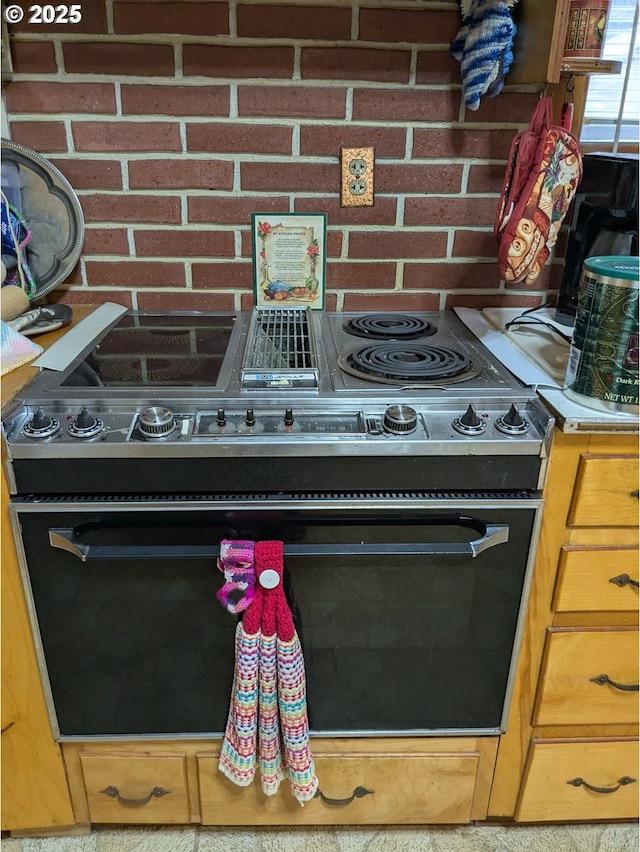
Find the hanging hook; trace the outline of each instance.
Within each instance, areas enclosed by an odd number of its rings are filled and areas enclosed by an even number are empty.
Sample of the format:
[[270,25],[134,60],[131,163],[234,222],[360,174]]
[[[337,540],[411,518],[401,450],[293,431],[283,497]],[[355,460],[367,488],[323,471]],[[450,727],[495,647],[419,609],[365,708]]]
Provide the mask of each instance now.
[[574,99],[574,92],[575,88],[574,75],[570,75],[567,81],[565,89],[565,94],[564,99],[565,103],[571,102],[572,103]]

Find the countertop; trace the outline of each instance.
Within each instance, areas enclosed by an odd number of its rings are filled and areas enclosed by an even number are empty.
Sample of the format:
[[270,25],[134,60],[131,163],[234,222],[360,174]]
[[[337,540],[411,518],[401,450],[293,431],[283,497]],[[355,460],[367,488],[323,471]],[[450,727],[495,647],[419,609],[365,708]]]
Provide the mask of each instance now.
[[[558,427],[561,431],[571,433],[639,433],[639,420],[636,415],[607,412],[581,405],[566,397],[562,390],[562,384],[569,352],[569,344],[556,334],[542,326],[538,329],[530,326],[504,331],[505,324],[521,314],[524,309],[493,308],[482,311],[467,309],[455,309],[459,317],[492,353],[521,380],[536,392],[554,416]],[[535,312],[553,323],[553,310]],[[570,335],[571,329],[559,326]]]
[[[40,369],[31,362],[15,369],[3,376],[0,387],[1,393],[1,402],[2,410],[13,399],[22,388],[39,375]],[[74,305],[72,321],[70,325],[57,330],[36,336],[33,340],[46,350],[64,335],[68,330],[76,325],[94,310],[96,306],[84,305]]]

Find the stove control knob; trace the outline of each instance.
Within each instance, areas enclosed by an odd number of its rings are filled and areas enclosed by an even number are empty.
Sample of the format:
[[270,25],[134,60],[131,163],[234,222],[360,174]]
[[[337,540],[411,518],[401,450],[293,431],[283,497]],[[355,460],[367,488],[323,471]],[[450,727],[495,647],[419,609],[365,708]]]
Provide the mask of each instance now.
[[508,412],[498,417],[495,424],[497,429],[502,432],[509,435],[522,434],[528,430],[530,425],[528,420],[521,415],[516,407],[513,403]]
[[284,426],[292,426],[294,423],[294,419],[293,412],[292,408],[285,409],[284,422]]
[[138,426],[141,434],[147,438],[158,438],[168,436],[175,428],[175,419],[172,411],[166,407],[160,406],[153,406],[144,410],[139,416]]
[[219,408],[217,414],[216,420],[216,424],[220,427],[224,427],[227,423],[227,419],[226,414],[223,408]]
[[24,432],[28,437],[36,439],[43,439],[51,437],[56,434],[60,429],[60,424],[58,420],[48,415],[40,405],[34,413],[33,418],[24,427]]
[[482,433],[487,427],[487,422],[478,416],[472,404],[470,404],[464,414],[456,418],[451,422],[454,429],[462,434],[469,435],[477,435]]
[[68,425],[67,430],[70,435],[75,438],[82,438],[86,439],[94,437],[102,431],[104,425],[102,420],[91,414],[84,405],[74,420]]
[[392,405],[385,410],[383,421],[383,427],[386,432],[397,435],[407,434],[413,432],[417,426],[417,412],[412,407],[405,405]]
[[253,409],[247,409],[245,419],[245,424],[250,427],[255,426],[256,422],[254,411]]

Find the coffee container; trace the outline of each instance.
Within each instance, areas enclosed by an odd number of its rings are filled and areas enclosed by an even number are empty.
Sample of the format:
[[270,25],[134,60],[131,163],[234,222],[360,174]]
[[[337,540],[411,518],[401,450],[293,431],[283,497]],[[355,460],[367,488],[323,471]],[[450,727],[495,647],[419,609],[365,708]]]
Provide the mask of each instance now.
[[602,53],[609,4],[609,0],[571,0],[569,10],[569,17],[563,55],[564,59],[580,58],[599,59]]
[[576,317],[563,391],[567,397],[588,407],[608,412],[639,414],[639,326],[638,319],[640,258],[624,256],[594,256],[586,259],[584,263]]

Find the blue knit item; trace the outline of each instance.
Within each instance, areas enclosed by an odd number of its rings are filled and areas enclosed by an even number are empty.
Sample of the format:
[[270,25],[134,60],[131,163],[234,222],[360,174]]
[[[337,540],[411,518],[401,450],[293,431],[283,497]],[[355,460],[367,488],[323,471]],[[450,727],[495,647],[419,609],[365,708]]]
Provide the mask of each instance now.
[[510,11],[518,0],[461,0],[463,18],[461,27],[451,46],[452,55],[461,63],[462,84],[465,103],[470,110],[478,110],[482,95],[495,96],[502,90],[505,77],[513,61],[512,49],[516,28]]

